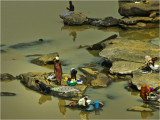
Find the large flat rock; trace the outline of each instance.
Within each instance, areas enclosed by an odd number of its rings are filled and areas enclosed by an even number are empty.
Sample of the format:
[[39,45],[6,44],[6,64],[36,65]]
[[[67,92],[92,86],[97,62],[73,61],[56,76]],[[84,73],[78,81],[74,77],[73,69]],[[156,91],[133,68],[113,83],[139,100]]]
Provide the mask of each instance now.
[[[22,83],[27,87],[35,91],[39,92],[39,89],[35,83],[35,80],[37,80],[41,81],[47,85],[48,86],[52,88],[55,87],[60,87],[60,85],[57,85],[53,82],[48,81],[47,79],[49,75],[54,75],[54,73],[50,72],[52,73],[40,72],[29,72],[27,73],[21,74],[17,76],[18,80],[19,78],[21,82]],[[71,99],[78,100],[80,98],[81,98],[85,91],[87,87],[87,86],[83,84],[84,85],[75,85],[74,88],[79,90],[78,94],[77,92],[71,94],[65,93],[61,94],[63,93],[57,93],[56,96],[61,97],[63,97],[67,99]],[[63,77],[61,84],[61,86],[66,86],[67,84],[64,80],[64,79]],[[80,77],[83,75],[77,75],[77,79],[79,79],[84,80]],[[70,77],[70,75],[68,74],[64,74],[65,77]]]
[[112,63],[112,67],[110,69],[110,73],[115,74],[130,74],[134,71],[138,70],[139,66],[140,67],[144,65],[142,63],[138,63],[125,61],[116,61]]
[[141,87],[141,85],[145,84],[146,85],[151,87],[154,88],[160,87],[159,77],[159,73],[149,73],[143,74],[139,72],[135,72],[134,74],[133,72],[133,78],[131,80],[131,84],[137,86],[137,87],[140,91]]
[[59,56],[57,52],[53,53],[50,53],[42,56],[35,59],[31,60],[32,63],[39,65],[44,65],[52,63],[53,65],[53,62],[56,56]]
[[157,0],[152,1],[150,0],[149,3],[150,4],[146,4],[142,2],[138,3],[132,2],[119,2],[119,11],[120,15],[125,16],[149,16],[151,12],[156,11],[158,14],[159,12],[159,1]]
[[152,109],[139,106],[133,106],[135,107],[128,108],[127,111],[132,111],[145,112],[153,112],[153,110]]
[[96,79],[91,81],[91,86],[94,87],[106,87],[112,82],[110,78],[109,80],[109,76],[108,78],[105,74],[101,73],[99,73],[96,78]]
[[116,61],[127,61],[140,63],[144,63],[144,58],[147,54],[148,55],[152,57],[158,57],[159,55],[159,50],[160,50],[158,45],[155,45],[151,43],[147,42],[143,42],[139,40],[135,40],[121,39],[115,39],[108,41],[104,42],[105,45],[106,43],[106,48],[103,49],[99,54],[100,56],[108,59],[113,62]]

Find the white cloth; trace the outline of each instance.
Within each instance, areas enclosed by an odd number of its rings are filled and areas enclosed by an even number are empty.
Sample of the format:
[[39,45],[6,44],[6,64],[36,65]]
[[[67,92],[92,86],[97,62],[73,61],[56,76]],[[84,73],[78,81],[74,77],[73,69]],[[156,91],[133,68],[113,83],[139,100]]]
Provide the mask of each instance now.
[[85,98],[81,98],[78,102],[78,105],[86,106],[85,103]]

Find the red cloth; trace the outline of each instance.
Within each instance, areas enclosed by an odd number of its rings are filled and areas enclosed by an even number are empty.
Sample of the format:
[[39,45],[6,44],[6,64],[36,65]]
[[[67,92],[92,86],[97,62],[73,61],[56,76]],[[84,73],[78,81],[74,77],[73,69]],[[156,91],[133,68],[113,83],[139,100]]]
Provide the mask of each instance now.
[[62,74],[61,63],[57,62],[59,63],[55,63],[54,65],[54,69],[57,81],[60,82],[61,82],[62,78]]

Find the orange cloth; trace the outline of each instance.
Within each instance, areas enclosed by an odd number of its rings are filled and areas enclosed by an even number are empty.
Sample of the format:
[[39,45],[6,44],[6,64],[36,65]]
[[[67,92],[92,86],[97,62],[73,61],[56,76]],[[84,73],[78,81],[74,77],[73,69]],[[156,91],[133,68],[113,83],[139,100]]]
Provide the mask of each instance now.
[[150,87],[145,85],[143,85],[141,86],[141,90],[140,97],[145,101],[147,101],[147,96],[149,95],[150,91]]

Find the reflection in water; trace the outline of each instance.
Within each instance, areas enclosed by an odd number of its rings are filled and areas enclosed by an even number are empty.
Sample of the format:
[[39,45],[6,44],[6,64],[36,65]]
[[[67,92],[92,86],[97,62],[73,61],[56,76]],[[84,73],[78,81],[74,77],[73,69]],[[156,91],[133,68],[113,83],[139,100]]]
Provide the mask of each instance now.
[[[154,115],[152,112],[141,112],[141,118],[145,119]],[[147,104],[143,104],[142,107],[148,108],[150,106]]]
[[39,99],[39,104],[42,104],[46,102],[47,100],[50,101],[52,100],[51,96],[41,95],[41,97]]
[[65,26],[61,27],[61,30],[68,30],[69,31],[69,35],[73,37],[73,39],[74,43],[77,37],[77,33],[75,32],[85,31],[83,30],[89,29],[93,26],[86,25],[82,26],[71,26],[63,25]]
[[66,106],[65,108],[66,103],[65,100],[64,100],[60,98],[58,98],[59,100],[58,104],[60,112],[61,112],[64,118],[67,116],[65,116],[66,112]]
[[140,96],[140,92],[134,91],[136,92],[131,92],[131,95],[138,96]]
[[73,36],[73,41],[74,43],[77,36],[77,33],[75,31],[71,31],[73,32],[69,32],[71,33],[68,35]]
[[81,111],[80,114],[80,118],[83,120],[89,120],[89,117],[88,117],[90,113],[90,112]]
[[157,38],[158,36],[159,38],[159,29],[158,28],[156,29],[149,29],[135,30],[129,30],[125,31],[123,30],[119,31],[120,38],[121,37],[128,39],[132,39],[136,40],[134,39],[138,40],[149,41]]
[[149,117],[153,116],[154,114],[151,112],[141,112],[141,118],[146,119]]

